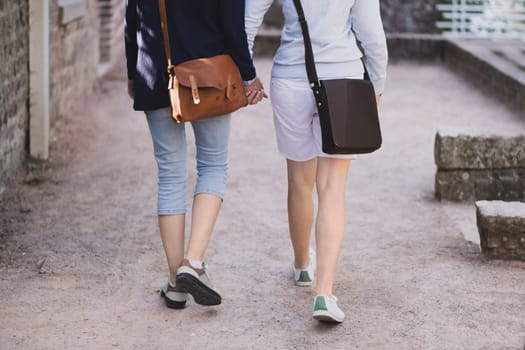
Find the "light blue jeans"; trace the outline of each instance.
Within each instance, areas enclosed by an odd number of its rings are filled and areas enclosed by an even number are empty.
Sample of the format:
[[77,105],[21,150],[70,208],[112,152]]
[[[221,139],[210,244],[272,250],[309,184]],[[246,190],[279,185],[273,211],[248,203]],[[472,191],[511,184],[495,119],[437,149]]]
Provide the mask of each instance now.
[[[147,121],[152,136],[155,156],[158,167],[158,194],[157,211],[158,215],[168,215],[185,214],[187,210],[186,206],[187,182],[187,149],[185,129],[185,123],[177,124],[172,120],[170,107],[146,112]],[[228,147],[230,131],[230,114],[190,122],[195,135],[196,149],[197,182],[194,194],[206,193],[211,194],[223,199],[224,195],[228,168]]]

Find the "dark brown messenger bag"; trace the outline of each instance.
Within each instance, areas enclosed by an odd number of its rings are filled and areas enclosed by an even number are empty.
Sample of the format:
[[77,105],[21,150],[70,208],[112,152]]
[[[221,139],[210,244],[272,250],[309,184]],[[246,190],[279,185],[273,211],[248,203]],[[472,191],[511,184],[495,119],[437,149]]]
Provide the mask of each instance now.
[[306,68],[309,81],[314,94],[320,119],[323,152],[330,154],[357,154],[373,152],[381,147],[382,140],[374,88],[366,72],[365,79],[343,79],[319,80],[316,69],[311,41],[304,13],[300,0],[294,0],[304,38]]
[[178,123],[185,122],[231,113],[248,104],[247,98],[244,92],[242,77],[237,66],[230,55],[220,55],[208,58],[200,58],[184,62],[176,66],[172,64],[170,43],[169,39],[166,6],[165,0],[158,0],[164,42],[167,61],[169,82],[168,86],[173,119]]

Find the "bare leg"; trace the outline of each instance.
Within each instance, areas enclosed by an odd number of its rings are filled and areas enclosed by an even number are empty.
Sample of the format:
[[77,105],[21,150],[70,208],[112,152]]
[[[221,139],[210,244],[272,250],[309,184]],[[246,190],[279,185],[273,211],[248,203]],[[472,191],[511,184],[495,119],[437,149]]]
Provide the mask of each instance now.
[[162,241],[167,259],[170,275],[170,281],[174,283],[176,279],[176,273],[182,262],[184,254],[185,222],[185,214],[179,215],[162,215],[158,217]]
[[222,200],[217,196],[205,193],[200,193],[194,197],[191,222],[190,239],[186,256],[187,259],[194,260],[204,260],[204,256],[220,210],[222,202]]
[[296,268],[307,268],[309,261],[309,244],[314,215],[314,211],[312,193],[315,182],[317,160],[313,159],[305,162],[299,162],[287,160],[288,176],[288,207],[289,229],[294,252],[295,259],[294,263]]
[[345,192],[347,176],[350,160],[327,158],[319,158],[317,169],[317,188],[319,199],[319,208],[316,225],[317,261],[317,275],[316,294],[321,295],[332,295],[332,290],[345,229]]

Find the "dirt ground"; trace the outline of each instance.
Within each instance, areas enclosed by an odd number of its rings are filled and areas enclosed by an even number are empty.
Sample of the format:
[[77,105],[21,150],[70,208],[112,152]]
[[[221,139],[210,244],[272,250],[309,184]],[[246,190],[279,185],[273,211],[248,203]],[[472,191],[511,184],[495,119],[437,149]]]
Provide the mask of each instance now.
[[[60,123],[52,145],[51,159],[45,166],[10,184],[0,204],[0,349],[400,349],[522,350],[525,342],[525,263],[484,260],[477,245],[464,238],[475,236],[474,204],[457,204],[435,201],[433,194],[434,176],[433,147],[435,131],[443,126],[510,133],[524,129],[525,123],[490,96],[483,94],[439,65],[400,63],[390,65],[387,91],[381,108],[385,147],[376,153],[358,158],[352,163],[347,193],[348,205],[347,233],[335,291],[348,318],[341,326],[328,326],[311,320],[312,291],[291,285],[292,253],[287,232],[285,164],[276,149],[269,102],[242,110],[233,118],[230,175],[226,200],[207,257],[210,274],[223,295],[223,304],[217,307],[201,307],[190,301],[184,311],[166,309],[158,292],[167,274],[155,217],[156,173],[151,142],[143,114],[131,111],[123,79],[105,80],[83,109]],[[271,61],[262,59],[257,62],[260,74],[267,82]]]

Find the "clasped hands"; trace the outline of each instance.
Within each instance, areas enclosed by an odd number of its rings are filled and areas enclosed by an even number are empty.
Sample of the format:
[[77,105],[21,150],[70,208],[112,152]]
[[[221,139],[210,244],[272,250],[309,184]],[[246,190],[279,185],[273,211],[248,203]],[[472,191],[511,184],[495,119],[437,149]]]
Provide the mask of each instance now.
[[[264,98],[268,97],[264,90],[264,86],[258,77],[252,83],[244,87],[244,90],[246,94],[248,101],[249,105],[254,105],[260,102]],[[134,80],[128,80],[128,94],[133,100],[135,93],[134,84]]]
[[267,98],[268,97],[264,90],[264,87],[262,83],[258,77],[256,77],[254,81],[250,84],[244,87],[245,92],[248,100],[249,105],[254,105],[260,102],[263,98]]

